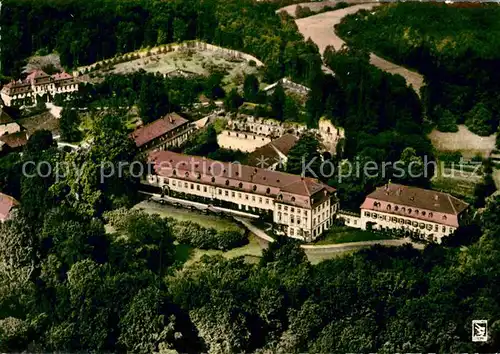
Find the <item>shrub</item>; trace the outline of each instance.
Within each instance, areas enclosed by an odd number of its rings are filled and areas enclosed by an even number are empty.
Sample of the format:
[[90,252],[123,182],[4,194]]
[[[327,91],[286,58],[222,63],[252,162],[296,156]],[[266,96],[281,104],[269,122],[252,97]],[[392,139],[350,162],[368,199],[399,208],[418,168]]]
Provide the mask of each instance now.
[[447,109],[442,109],[444,110],[441,110],[437,125],[438,130],[442,132],[457,132],[458,130],[457,122],[456,117],[454,114]]
[[189,221],[184,221],[182,222],[174,223],[173,229],[176,240],[180,243],[187,244],[194,247],[202,249],[216,249],[225,251],[229,249],[244,245],[247,239],[244,233],[238,230],[227,230],[218,232],[213,228],[206,228],[196,223]]

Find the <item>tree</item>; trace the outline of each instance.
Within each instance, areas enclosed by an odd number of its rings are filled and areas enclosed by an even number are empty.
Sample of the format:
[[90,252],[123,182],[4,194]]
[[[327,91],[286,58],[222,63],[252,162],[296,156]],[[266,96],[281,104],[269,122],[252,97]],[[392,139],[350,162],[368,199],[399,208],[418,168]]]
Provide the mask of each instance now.
[[249,74],[245,76],[243,87],[245,101],[246,100],[254,103],[257,98],[259,91],[259,81],[257,77],[253,74]]
[[492,125],[492,114],[490,110],[482,103],[477,103],[471,111],[468,112],[467,117],[465,123],[472,132],[481,136],[488,136],[494,132]]
[[238,109],[243,103],[243,99],[242,98],[239,94],[237,90],[238,89],[233,88],[224,99],[224,108],[228,111],[232,112],[236,112]]
[[174,333],[175,316],[165,317],[163,300],[164,298],[159,289],[151,287],[145,289],[140,290],[130,303],[125,314],[120,319],[119,327],[121,331],[118,342],[124,346],[128,351],[136,353],[149,353],[156,352],[159,346],[169,348],[175,337],[180,336],[180,333]]
[[140,116],[145,124],[153,121],[162,117],[169,112],[169,98],[162,80],[151,74],[142,76],[138,100],[138,105]]
[[433,175],[427,171],[424,170],[425,166],[421,157],[417,156],[415,149],[409,147],[405,148],[401,154],[400,158],[395,164],[393,176],[404,183],[410,184],[421,183],[427,179],[429,175]]
[[61,140],[69,142],[78,142],[81,138],[81,131],[79,130],[80,120],[79,116],[76,110],[72,109],[67,105],[62,111],[59,125],[61,133]]
[[209,76],[206,82],[205,87],[205,93],[207,97],[213,100],[224,97],[225,93],[221,85],[222,85],[223,75],[222,73],[218,71],[213,71]]
[[56,146],[55,140],[54,142],[52,134],[49,130],[41,129],[43,130],[38,130],[33,133],[30,137],[25,147],[25,151],[28,155],[35,154],[39,154],[44,151],[52,147]]
[[285,103],[283,111],[283,116],[286,121],[297,122],[299,117],[299,109],[298,105],[292,97],[288,96],[287,96],[285,100]]
[[456,122],[456,118],[454,114],[447,109],[443,109],[445,110],[440,110],[440,116],[438,117],[438,121],[437,126],[438,130],[442,132],[457,132],[458,128]]
[[269,100],[271,105],[272,113],[273,117],[274,117],[278,120],[282,121],[284,117],[284,110],[286,98],[285,92],[280,82],[278,84],[275,89]]
[[303,134],[289,152],[285,170],[289,173],[305,176],[308,176],[317,178],[321,178],[320,167],[322,162],[320,152],[320,144],[317,138],[311,134]]

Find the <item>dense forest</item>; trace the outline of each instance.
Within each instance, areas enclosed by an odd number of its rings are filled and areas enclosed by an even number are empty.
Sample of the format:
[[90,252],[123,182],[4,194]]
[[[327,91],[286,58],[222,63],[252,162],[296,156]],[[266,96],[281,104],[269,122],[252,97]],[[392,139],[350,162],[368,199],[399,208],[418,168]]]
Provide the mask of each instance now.
[[69,68],[92,63],[99,60],[145,47],[191,39],[197,39],[218,45],[243,51],[254,55],[267,64],[268,83],[285,76],[290,76],[301,82],[310,82],[320,71],[321,60],[316,46],[310,42],[304,42],[292,19],[286,16],[280,17],[275,14],[278,4],[265,2],[259,3],[252,0],[204,0],[182,1],[116,0],[91,0],[87,1],[71,0],[60,1],[46,0],[8,0],[2,4],[1,22],[2,26],[2,52],[1,65],[3,75],[18,77],[25,59],[35,53],[49,53],[54,51],[60,54],[62,65]]
[[431,3],[402,2],[377,8],[373,14],[367,11],[361,11],[344,19],[337,30],[349,45],[372,51],[395,62],[415,69],[424,75],[426,83],[423,93],[423,100],[429,117],[435,121],[439,129],[445,131],[456,131],[456,123],[465,124],[474,132],[480,135],[488,135],[496,132],[500,118],[500,106],[498,97],[500,92],[500,77],[497,69],[500,64],[500,8],[495,4],[476,4],[472,6],[450,5]]

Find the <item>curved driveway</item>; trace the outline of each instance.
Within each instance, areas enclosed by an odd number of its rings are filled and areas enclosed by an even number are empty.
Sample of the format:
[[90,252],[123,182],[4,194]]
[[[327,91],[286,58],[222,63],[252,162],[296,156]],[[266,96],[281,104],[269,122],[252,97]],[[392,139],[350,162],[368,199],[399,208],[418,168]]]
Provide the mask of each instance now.
[[[337,51],[346,43],[334,32],[334,26],[341,22],[342,18],[350,14],[353,14],[362,9],[370,10],[377,6],[377,3],[368,3],[364,4],[354,5],[347,8],[327,12],[300,19],[295,20],[299,30],[305,39],[310,38],[318,47],[321,54],[323,55],[325,48],[331,44]],[[423,76],[420,74],[388,61],[372,53],[370,55],[370,63],[375,66],[383,70],[392,74],[398,74],[404,77],[408,85],[412,86],[416,92],[420,95],[420,89],[423,85],[424,81]]]

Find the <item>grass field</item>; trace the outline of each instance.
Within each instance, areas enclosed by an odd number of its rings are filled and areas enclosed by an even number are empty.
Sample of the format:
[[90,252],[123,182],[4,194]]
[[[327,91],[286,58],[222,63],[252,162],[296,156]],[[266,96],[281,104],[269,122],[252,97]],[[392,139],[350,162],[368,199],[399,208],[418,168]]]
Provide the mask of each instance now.
[[158,214],[163,217],[171,217],[179,221],[191,221],[199,224],[205,227],[212,227],[218,230],[238,229],[242,231],[242,227],[230,219],[220,217],[216,216],[203,214],[199,212],[182,208],[178,208],[168,205],[164,205],[148,201],[142,201],[133,207],[137,209],[139,208],[150,214]]
[[379,240],[390,239],[389,236],[364,230],[356,229],[345,226],[334,226],[323,238],[315,243],[315,245],[319,245],[336,244],[352,242],[370,241]]

